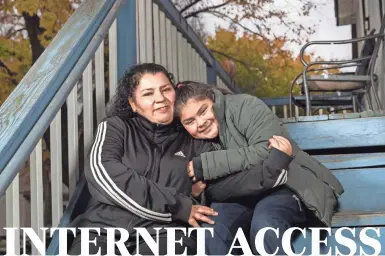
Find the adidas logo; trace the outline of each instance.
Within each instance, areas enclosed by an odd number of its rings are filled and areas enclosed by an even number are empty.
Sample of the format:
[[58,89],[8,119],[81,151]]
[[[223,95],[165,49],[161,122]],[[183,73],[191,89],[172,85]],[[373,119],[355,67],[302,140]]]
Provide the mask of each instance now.
[[180,156],[186,158],[186,157],[182,151],[178,151],[180,152],[177,152],[173,155]]

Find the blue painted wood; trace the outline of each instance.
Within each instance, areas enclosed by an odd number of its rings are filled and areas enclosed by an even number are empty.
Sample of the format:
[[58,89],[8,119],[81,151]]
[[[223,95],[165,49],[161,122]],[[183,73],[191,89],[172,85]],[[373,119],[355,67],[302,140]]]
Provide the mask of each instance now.
[[117,51],[118,55],[117,57],[118,68],[117,72],[118,78],[119,80],[129,68],[137,63],[136,28],[136,1],[125,1],[121,7],[118,14],[117,19]]
[[[71,223],[78,215],[84,213],[87,205],[91,197],[87,186],[87,182],[83,172],[80,178],[77,185],[73,195],[66,210],[65,211],[61,220],[58,227],[76,227],[76,223]],[[59,251],[59,236],[58,231],[55,231],[52,237],[52,239],[46,252],[46,255],[58,255]]]
[[288,130],[294,140],[299,144],[300,148],[304,150],[317,149],[347,148],[352,147],[360,147],[381,146],[385,145],[385,117],[374,117],[372,118],[344,119],[340,120],[331,120],[315,122],[286,123],[285,126]]
[[[360,232],[363,228],[355,228],[354,237],[351,232],[347,230],[342,230],[342,236],[352,239],[357,246],[357,251],[350,254],[350,250],[346,247],[337,242],[335,238],[336,229],[332,229],[331,235],[325,237],[327,240],[327,246],[322,244],[319,248],[320,248],[320,254],[316,254],[312,246],[311,241],[311,234],[310,229],[306,234],[306,239],[301,234],[294,242],[294,248],[296,253],[301,253],[304,248],[306,249],[303,255],[326,255],[331,247],[331,255],[337,255],[336,247],[342,255],[360,255],[360,246],[367,255],[374,255],[374,251],[372,247],[369,246],[362,243],[359,236]],[[369,230],[365,233],[370,237],[371,237],[380,242],[381,246],[381,251],[378,255],[385,255],[385,227],[379,227],[380,234],[379,238],[373,230]],[[323,237],[320,238],[323,240]]]
[[215,68],[211,66],[208,64],[206,64],[207,78],[207,82],[208,84],[217,85],[217,77],[216,73]]
[[379,212],[381,213],[359,214],[335,214],[333,217],[332,226],[335,227],[350,227],[371,226],[385,226],[385,212]]
[[331,169],[341,169],[369,167],[385,166],[385,153],[368,153],[366,154],[350,154],[324,155],[312,156],[314,157],[328,168]]
[[290,103],[290,97],[276,97],[272,98],[260,98],[266,105],[271,106],[278,106],[289,105]]
[[344,187],[345,191],[340,198],[338,212],[342,212],[344,214],[368,214],[372,213],[385,212],[385,191],[384,187],[385,181],[385,167],[383,168],[353,169],[341,170],[334,170],[333,172]]
[[66,23],[40,57],[0,108],[0,173],[19,147],[39,118],[69,74],[93,37],[115,1],[88,0],[82,3],[70,19]]
[[297,122],[312,122],[321,121],[325,121],[329,119],[328,115],[315,115],[313,116],[300,116],[296,118]]
[[227,73],[217,61],[213,55],[202,42],[200,39],[179,12],[174,5],[171,0],[154,0],[154,2],[158,4],[160,8],[177,28],[190,43],[196,49],[198,53],[210,66],[215,67],[216,72],[218,76],[220,76],[223,81],[229,88],[235,92],[240,92],[240,88],[236,87]]

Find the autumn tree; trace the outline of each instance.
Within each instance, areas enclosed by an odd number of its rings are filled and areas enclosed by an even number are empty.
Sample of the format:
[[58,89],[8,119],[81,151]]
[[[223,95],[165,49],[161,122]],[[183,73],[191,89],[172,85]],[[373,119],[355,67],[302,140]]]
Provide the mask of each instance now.
[[80,0],[0,0],[0,22],[1,26],[0,33],[0,81],[1,85],[0,98],[0,105],[18,83],[28,70],[32,64],[36,61],[49,43],[74,11]]
[[[250,34],[245,32],[240,36],[233,30],[218,29],[215,35],[207,39],[207,47],[212,50],[218,60],[228,69],[228,61],[230,60],[234,67],[232,67],[233,78],[238,86],[245,92],[261,97],[268,97],[285,96],[289,95],[290,89],[290,84],[295,77],[297,75],[303,71],[303,66],[299,58],[293,57],[292,52],[283,47],[287,41],[284,37],[269,41],[264,40],[254,34]],[[304,57],[308,60],[312,56],[308,55]]]
[[[250,34],[257,36],[261,39],[268,40],[274,40],[278,37],[285,36],[288,41],[301,43],[308,38],[308,35],[314,32],[314,26],[309,25],[305,25],[290,18],[293,14],[297,16],[308,16],[312,10],[316,10],[319,5],[325,3],[319,0],[292,0],[288,1],[260,0],[173,0],[173,2],[183,16],[191,24],[198,24],[198,26],[193,26],[200,34],[204,28],[197,20],[202,20],[205,15],[217,18],[228,23],[229,28],[234,28],[241,29]],[[276,34],[277,26],[285,30],[284,34]]]

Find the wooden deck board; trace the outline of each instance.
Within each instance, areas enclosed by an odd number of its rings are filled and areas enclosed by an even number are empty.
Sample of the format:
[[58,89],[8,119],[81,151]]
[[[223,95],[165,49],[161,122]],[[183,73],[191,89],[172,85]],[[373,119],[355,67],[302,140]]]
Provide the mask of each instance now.
[[310,122],[323,121],[332,120],[351,119],[362,118],[381,117],[385,117],[385,110],[380,110],[382,111],[366,111],[358,113],[335,114],[322,115],[304,116],[286,118],[282,118],[283,123],[304,122]]
[[313,122],[306,122],[286,123],[285,126],[288,130],[292,138],[297,142],[301,149],[305,150],[320,149],[346,148],[361,147],[385,146],[385,117],[371,117],[369,118],[343,119],[339,120],[332,120]]

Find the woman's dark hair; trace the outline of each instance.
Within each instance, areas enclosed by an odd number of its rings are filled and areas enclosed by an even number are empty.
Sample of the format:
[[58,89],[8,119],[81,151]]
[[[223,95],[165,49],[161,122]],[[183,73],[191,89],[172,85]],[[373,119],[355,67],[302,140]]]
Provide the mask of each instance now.
[[184,105],[191,99],[199,101],[209,99],[215,102],[215,98],[214,89],[221,91],[224,94],[231,94],[231,92],[227,90],[220,88],[215,87],[212,85],[197,82],[189,81],[178,82],[176,92],[175,111],[178,116],[180,115],[180,111],[182,106]]
[[142,63],[144,64],[139,64],[132,67],[128,70],[125,73],[118,83],[117,90],[108,108],[107,116],[118,116],[124,119],[129,118],[133,116],[133,112],[129,103],[127,99],[131,98],[135,100],[134,95],[136,89],[142,77],[146,74],[152,74],[161,73],[165,75],[170,81],[174,87],[174,77],[167,69],[160,65],[152,63]]

